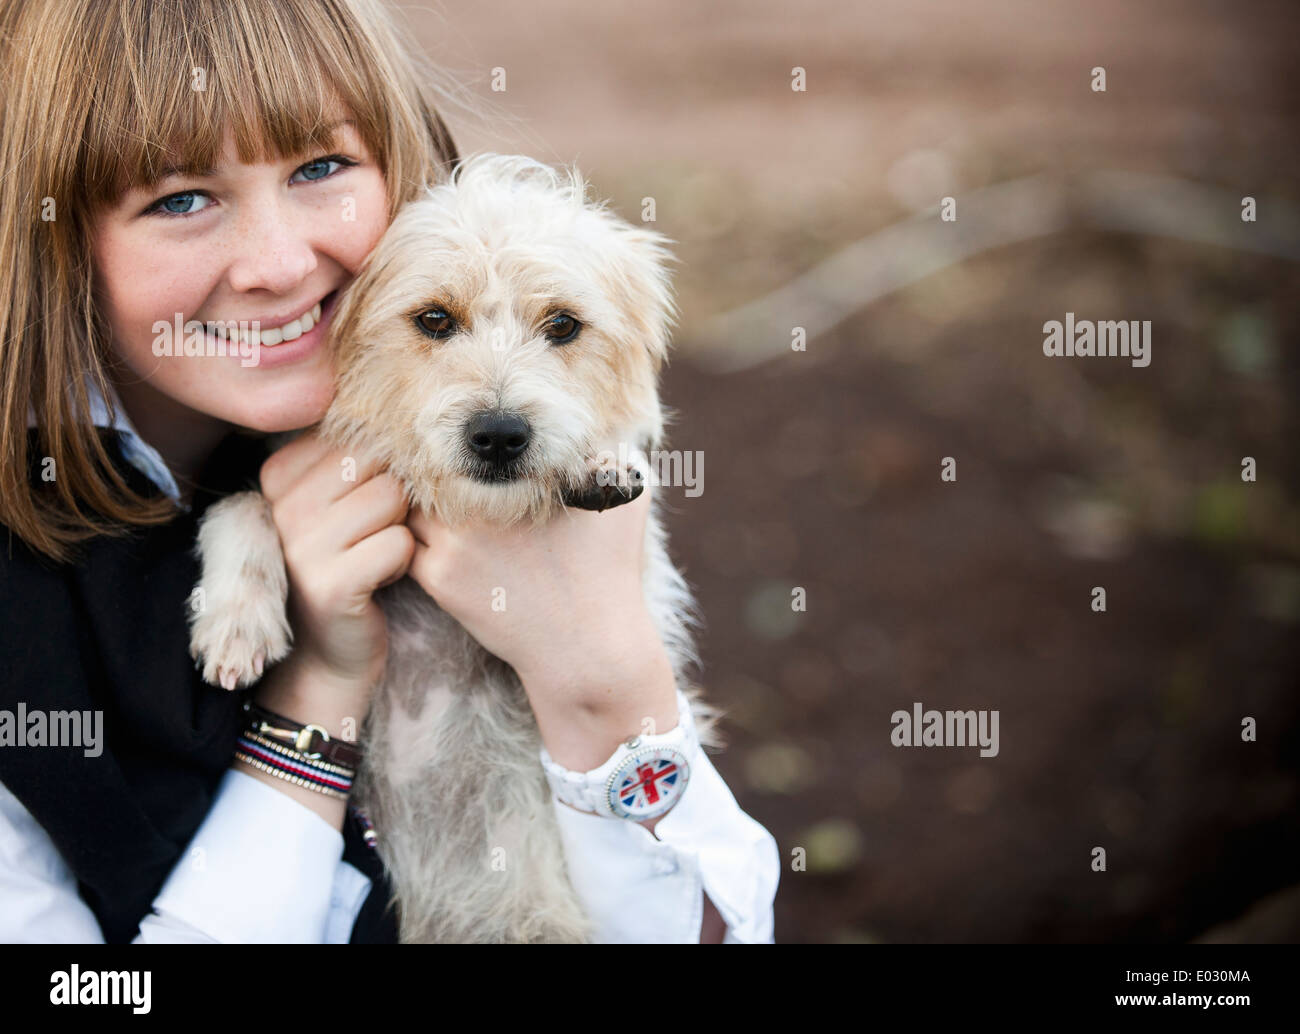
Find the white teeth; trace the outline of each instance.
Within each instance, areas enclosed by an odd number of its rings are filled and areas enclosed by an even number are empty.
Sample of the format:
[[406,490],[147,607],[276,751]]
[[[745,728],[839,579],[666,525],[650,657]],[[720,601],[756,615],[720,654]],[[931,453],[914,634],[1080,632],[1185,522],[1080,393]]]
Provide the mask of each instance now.
[[308,312],[278,328],[259,330],[240,328],[236,336],[234,326],[213,326],[212,331],[215,336],[229,340],[239,340],[245,344],[274,346],[286,341],[292,341],[313,329],[320,322],[322,315],[322,305],[318,302]]

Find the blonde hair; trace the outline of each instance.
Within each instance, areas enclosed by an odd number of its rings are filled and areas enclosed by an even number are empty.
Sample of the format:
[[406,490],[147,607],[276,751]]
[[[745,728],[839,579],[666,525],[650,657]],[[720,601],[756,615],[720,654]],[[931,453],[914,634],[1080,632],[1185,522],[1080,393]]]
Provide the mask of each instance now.
[[[331,148],[331,124],[341,103],[386,177],[390,221],[402,204],[447,175],[458,160],[457,149],[433,102],[451,99],[450,90],[422,60],[399,42],[399,29],[378,0],[0,0],[0,521],[35,550],[61,562],[87,537],[168,521],[176,512],[171,500],[135,494],[114,467],[97,431],[89,424],[88,382],[97,386],[110,409],[113,403],[104,372],[111,337],[94,304],[90,244],[95,215],[130,189],[155,183],[169,166],[198,169],[215,166],[229,128],[241,162],[280,160]],[[55,464],[56,479],[39,490],[30,482],[29,405],[38,424],[38,456]]]

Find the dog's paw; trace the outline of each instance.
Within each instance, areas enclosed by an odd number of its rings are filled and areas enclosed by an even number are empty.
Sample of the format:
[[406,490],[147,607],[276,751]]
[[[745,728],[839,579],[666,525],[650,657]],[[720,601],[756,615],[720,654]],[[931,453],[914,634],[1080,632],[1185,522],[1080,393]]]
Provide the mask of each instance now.
[[639,461],[633,459],[623,468],[615,456],[604,456],[588,461],[588,478],[581,487],[567,491],[564,497],[566,506],[598,512],[624,504],[637,498],[644,491],[646,479],[645,471]]
[[290,653],[292,636],[284,614],[284,604],[271,594],[253,592],[241,600],[211,602],[191,616],[190,653],[206,682],[230,690],[249,686],[260,678],[266,665],[278,662]]

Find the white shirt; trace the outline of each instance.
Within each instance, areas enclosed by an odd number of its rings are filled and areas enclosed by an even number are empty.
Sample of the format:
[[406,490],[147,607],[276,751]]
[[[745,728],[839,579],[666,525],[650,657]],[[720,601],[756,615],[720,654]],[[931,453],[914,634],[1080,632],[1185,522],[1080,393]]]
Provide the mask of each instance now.
[[[775,838],[741,808],[703,750],[699,751],[683,796],[652,833],[638,823],[582,813],[553,800],[571,878],[602,943],[698,943],[703,919],[703,896],[706,892],[727,925],[724,943],[774,943],[773,904],[781,869]],[[346,943],[371,886],[369,878],[343,859],[343,833],[297,801],[241,771],[224,774],[212,806],[144,917],[135,943]],[[103,940],[97,919],[77,891],[77,880],[48,835],[16,797],[0,783],[0,943],[95,943]],[[160,455],[137,434],[119,403],[116,427],[124,436],[124,455],[176,501],[180,494]],[[102,398],[92,389],[96,425],[109,426]]]

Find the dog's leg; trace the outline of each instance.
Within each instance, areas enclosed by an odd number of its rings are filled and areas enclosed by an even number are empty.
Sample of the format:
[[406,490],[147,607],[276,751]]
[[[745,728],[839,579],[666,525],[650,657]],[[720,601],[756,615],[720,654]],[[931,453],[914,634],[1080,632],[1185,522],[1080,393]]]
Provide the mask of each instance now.
[[290,651],[292,636],[286,613],[288,580],[279,537],[266,499],[257,492],[235,493],[212,506],[204,516],[197,539],[202,575],[190,603],[190,654],[202,667],[203,678],[209,683],[233,689],[251,684],[261,676],[264,666],[283,659]]

